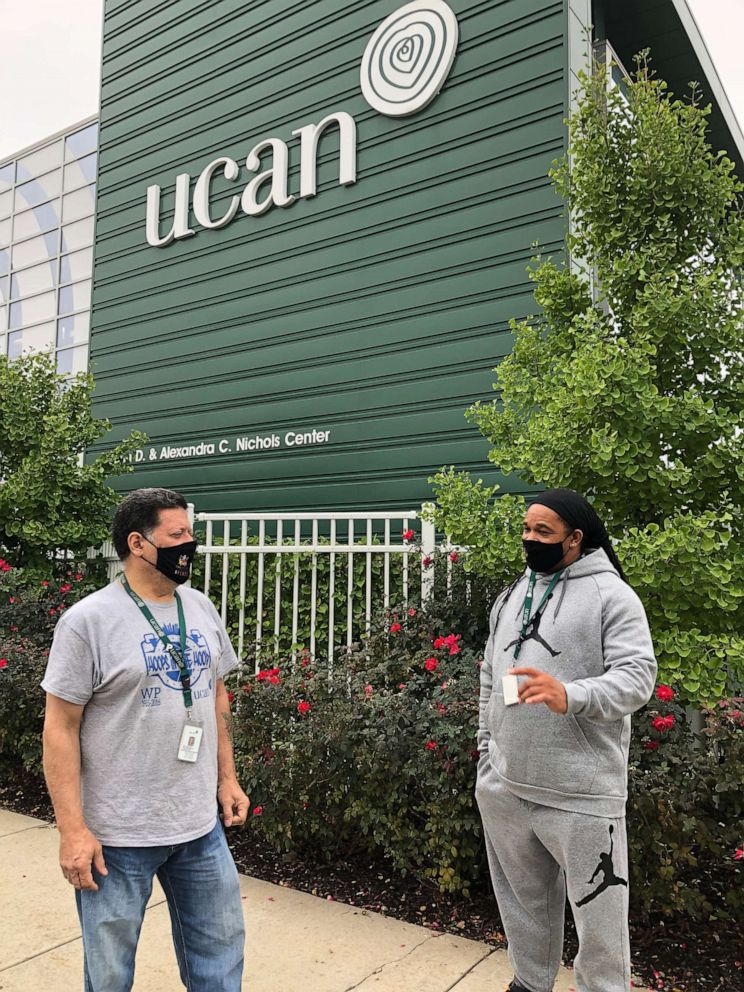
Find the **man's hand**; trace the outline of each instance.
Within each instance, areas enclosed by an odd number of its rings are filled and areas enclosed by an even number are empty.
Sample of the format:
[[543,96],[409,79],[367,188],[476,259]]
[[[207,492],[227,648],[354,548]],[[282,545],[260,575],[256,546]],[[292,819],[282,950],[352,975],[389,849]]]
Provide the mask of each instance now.
[[217,795],[223,821],[225,827],[245,824],[250,805],[249,798],[243,791],[235,778],[228,778],[218,783]]
[[546,673],[532,667],[510,668],[509,674],[529,676],[527,680],[520,685],[519,692],[520,703],[545,703],[551,711],[560,714],[565,714],[568,708],[566,691],[563,683]]
[[103,855],[102,846],[86,826],[77,829],[65,831],[60,837],[60,864],[64,877],[78,890],[84,889],[98,891],[99,887],[93,879],[92,864],[101,875],[108,875]]

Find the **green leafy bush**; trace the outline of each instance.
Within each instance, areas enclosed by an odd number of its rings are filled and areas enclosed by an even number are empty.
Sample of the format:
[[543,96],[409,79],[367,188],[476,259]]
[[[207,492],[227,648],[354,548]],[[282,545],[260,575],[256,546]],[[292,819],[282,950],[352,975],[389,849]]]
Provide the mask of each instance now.
[[[588,496],[607,525],[628,578],[647,608],[662,680],[674,682],[687,702],[703,703],[743,691],[744,645],[740,620],[744,597],[744,468],[743,450],[744,318],[740,290],[744,268],[743,188],[728,157],[711,149],[706,132],[710,109],[701,107],[695,90],[691,100],[675,99],[641,59],[636,76],[623,93],[608,84],[606,68],[585,77],[570,124],[569,150],[550,173],[572,219],[564,259],[538,258],[530,273],[538,317],[512,323],[514,347],[498,366],[495,400],[471,406],[466,415],[490,442],[489,460],[503,473],[516,473],[529,487],[569,486]],[[469,568],[504,585],[519,551],[519,521],[525,503],[447,467],[435,477],[437,527],[471,549]]]
[[24,768],[37,774],[41,772],[41,738],[45,697],[40,685],[44,674],[55,625],[63,612],[71,605],[101,586],[102,565],[92,562],[55,561],[44,572],[19,570],[0,558],[0,763],[21,764]]
[[262,837],[279,848],[329,858],[361,849],[383,853],[402,873],[413,872],[436,883],[442,890],[468,892],[481,871],[479,814],[473,800],[477,754],[475,744],[478,716],[479,663],[487,630],[488,594],[471,586],[468,602],[461,568],[454,583],[461,588],[455,604],[445,598],[427,607],[404,605],[377,616],[370,638],[338,656],[332,668],[303,652],[295,664],[279,659],[237,684],[236,741],[237,761],[243,783],[255,802],[253,822]]
[[97,547],[108,535],[110,514],[119,496],[106,482],[109,477],[128,473],[132,468],[129,458],[134,449],[146,441],[146,435],[136,432],[92,458],[90,448],[111,430],[110,422],[93,418],[91,406],[94,383],[92,375],[81,373],[68,381],[56,372],[54,361],[48,355],[28,354],[12,360],[0,355],[0,510],[0,552],[16,566],[45,568],[58,548],[82,556],[90,546]]
[[[447,891],[471,892],[489,885],[480,821],[474,798],[479,671],[495,589],[465,573],[462,558],[454,564],[438,553],[430,567],[437,569],[436,598],[425,608],[415,601],[374,615],[372,637],[338,653],[333,666],[301,650],[294,664],[288,658],[264,659],[257,677],[252,656],[229,681],[235,714],[235,751],[239,774],[253,804],[249,827],[260,841],[280,851],[327,861],[361,851],[384,855],[401,873],[412,873]],[[635,716],[629,772],[628,825],[633,918],[659,915],[744,920],[744,788],[744,700],[727,700],[706,709],[704,733],[695,736],[676,693],[673,699],[659,698]],[[0,563],[0,761],[40,773],[43,694],[39,686],[58,614],[101,584],[100,565],[67,567],[43,580]],[[453,569],[447,595],[447,566]]]

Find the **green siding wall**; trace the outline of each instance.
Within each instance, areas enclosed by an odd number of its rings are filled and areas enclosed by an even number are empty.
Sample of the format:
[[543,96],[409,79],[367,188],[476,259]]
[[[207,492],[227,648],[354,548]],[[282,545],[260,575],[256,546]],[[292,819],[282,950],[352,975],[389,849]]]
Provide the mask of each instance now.
[[[108,0],[105,13],[100,150],[91,364],[97,382],[96,413],[114,422],[114,440],[135,427],[149,433],[152,448],[228,440],[232,453],[190,459],[145,461],[120,486],[165,485],[180,489],[203,510],[402,507],[431,497],[427,477],[445,463],[472,470],[490,482],[499,478],[486,460],[487,444],[462,415],[469,403],[492,395],[493,367],[512,345],[507,320],[529,313],[534,307],[525,271],[536,241],[556,253],[564,235],[560,203],[547,182],[546,171],[565,144],[566,45],[564,0],[449,0],[461,25],[458,54],[444,90],[426,109],[409,118],[393,120],[371,110],[360,93],[359,69],[364,48],[375,27],[401,3],[281,0],[159,3]],[[299,192],[299,143],[290,132],[340,110],[352,114],[358,126],[357,184],[338,186],[338,132],[328,132],[320,142],[318,195],[256,218],[239,214],[229,226],[154,249],[145,242],[146,189],[155,182],[163,186],[163,228],[170,226],[177,173],[198,174],[213,158],[228,154],[240,164],[257,141],[274,135],[290,143],[292,192]],[[235,453],[235,437],[330,429],[330,444],[302,448]],[[215,182],[213,216],[251,178],[243,168],[239,183]]]

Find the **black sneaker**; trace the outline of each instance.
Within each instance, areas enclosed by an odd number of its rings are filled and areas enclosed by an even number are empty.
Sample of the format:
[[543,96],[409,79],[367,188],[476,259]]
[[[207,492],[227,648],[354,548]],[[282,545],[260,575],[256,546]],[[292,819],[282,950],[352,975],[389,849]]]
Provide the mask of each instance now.
[[519,984],[515,978],[510,984],[508,988],[507,992],[531,992],[520,984]]

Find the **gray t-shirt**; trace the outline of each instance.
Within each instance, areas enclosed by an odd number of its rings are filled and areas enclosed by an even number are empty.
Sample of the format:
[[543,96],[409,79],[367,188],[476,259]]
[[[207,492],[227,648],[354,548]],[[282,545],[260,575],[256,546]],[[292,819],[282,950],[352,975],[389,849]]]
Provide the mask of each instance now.
[[[57,624],[42,689],[66,701],[84,706],[80,735],[82,803],[86,823],[102,844],[113,846],[163,846],[182,843],[207,834],[216,825],[217,737],[214,685],[237,665],[237,659],[216,609],[202,593],[188,587],[179,588],[187,631],[186,661],[192,673],[193,719],[205,726],[197,763],[179,761],[176,754],[187,714],[177,668],[150,625],[118,580],[73,605]],[[168,605],[146,602],[171,642],[181,648],[176,601]]]

